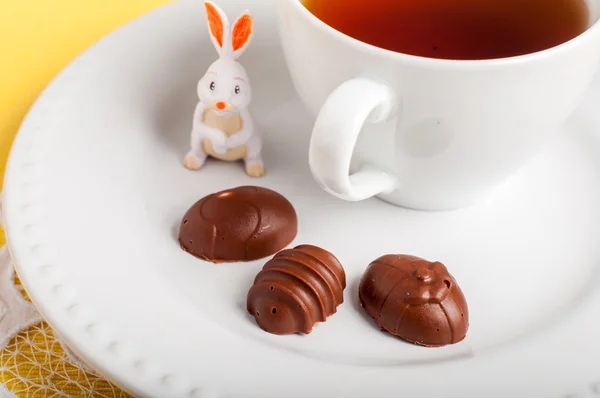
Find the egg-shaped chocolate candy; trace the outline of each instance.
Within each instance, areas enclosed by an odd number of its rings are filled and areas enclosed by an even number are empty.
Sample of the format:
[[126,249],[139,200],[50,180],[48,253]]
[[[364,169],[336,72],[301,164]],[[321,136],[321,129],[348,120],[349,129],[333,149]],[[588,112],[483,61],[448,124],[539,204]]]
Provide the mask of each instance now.
[[263,330],[275,334],[310,333],[316,322],[324,322],[326,318],[337,311],[337,306],[343,302],[343,291],[346,286],[346,279],[344,269],[336,257],[324,249],[310,245],[302,245],[294,248],[281,251],[265,264],[263,268],[256,276],[254,282],[247,295],[247,311],[254,316],[257,323]]
[[449,273],[445,266],[439,262],[431,262],[417,257],[406,255],[385,255],[375,260],[368,266],[361,279],[359,286],[359,296],[360,304],[382,329],[407,341],[420,345],[434,347],[457,343],[465,338],[469,325],[467,304],[463,293],[455,280]]
[[297,232],[297,215],[291,203],[284,197],[278,193],[269,189],[253,186],[243,186],[211,194],[199,200],[185,214],[180,225],[179,240],[181,247],[186,251],[199,258],[217,263],[222,262],[251,261],[272,255],[292,242]]

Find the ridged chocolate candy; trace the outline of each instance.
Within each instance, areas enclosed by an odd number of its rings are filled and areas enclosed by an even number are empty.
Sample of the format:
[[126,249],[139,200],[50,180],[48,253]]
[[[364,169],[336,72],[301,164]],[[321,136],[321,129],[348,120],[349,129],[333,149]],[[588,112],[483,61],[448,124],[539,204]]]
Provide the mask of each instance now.
[[442,263],[428,261],[417,257],[405,255],[386,255],[375,260],[367,268],[360,281],[359,290],[360,304],[381,328],[394,335],[416,344],[426,346],[442,346],[459,342],[465,338],[468,327],[468,310],[465,298],[457,283]]
[[344,269],[336,257],[324,249],[309,245],[302,245],[294,248],[281,251],[265,264],[263,268],[256,277],[247,297],[247,309],[262,329],[273,334],[310,333],[316,322],[324,322],[327,317],[335,313],[338,307],[343,301],[343,291],[346,286],[346,279]]
[[244,186],[211,194],[199,200],[185,213],[180,226],[179,241],[182,248],[194,256],[213,262],[251,261],[272,255],[288,245],[295,238],[297,231],[297,215],[291,203],[284,197],[278,193],[269,189],[252,186]]

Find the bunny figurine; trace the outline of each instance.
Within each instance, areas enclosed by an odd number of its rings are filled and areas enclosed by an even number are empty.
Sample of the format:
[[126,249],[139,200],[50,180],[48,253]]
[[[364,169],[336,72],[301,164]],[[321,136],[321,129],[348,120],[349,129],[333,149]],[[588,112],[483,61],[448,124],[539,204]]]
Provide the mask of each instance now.
[[193,170],[200,169],[208,156],[227,161],[244,160],[247,175],[253,177],[264,176],[265,170],[261,156],[262,144],[261,138],[254,128],[251,116],[247,108],[251,100],[251,87],[246,71],[237,60],[246,49],[253,34],[253,22],[250,13],[246,10],[230,27],[227,17],[222,10],[210,1],[205,1],[205,5],[211,39],[219,55],[219,59],[212,64],[197,85],[197,92],[200,100],[195,109],[193,117],[193,126],[191,134],[191,148],[184,159],[184,167]]

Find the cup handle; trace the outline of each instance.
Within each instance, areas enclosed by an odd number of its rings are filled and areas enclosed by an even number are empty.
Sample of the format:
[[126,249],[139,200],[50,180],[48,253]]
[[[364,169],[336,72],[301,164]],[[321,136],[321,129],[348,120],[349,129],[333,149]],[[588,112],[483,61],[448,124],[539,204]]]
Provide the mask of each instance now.
[[397,182],[394,177],[370,165],[365,165],[358,171],[351,175],[349,173],[351,159],[359,135],[366,122],[376,123],[391,117],[396,108],[396,99],[394,93],[384,85],[365,78],[356,78],[343,83],[330,94],[320,111],[314,126],[309,146],[309,164],[313,177],[325,191],[339,198],[349,201],[360,201],[382,193],[389,193],[397,188]]

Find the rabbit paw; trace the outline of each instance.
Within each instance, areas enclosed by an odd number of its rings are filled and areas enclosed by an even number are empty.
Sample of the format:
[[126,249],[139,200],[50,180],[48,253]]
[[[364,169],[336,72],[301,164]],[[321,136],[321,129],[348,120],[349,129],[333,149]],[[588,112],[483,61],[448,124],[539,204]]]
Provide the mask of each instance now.
[[190,170],[198,170],[203,166],[204,162],[205,159],[201,159],[192,153],[188,153],[185,157],[183,163],[184,167],[185,167]]
[[260,177],[264,176],[265,172],[264,164],[260,163],[253,163],[255,164],[247,165],[246,168],[246,173],[251,177]]

